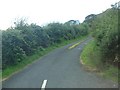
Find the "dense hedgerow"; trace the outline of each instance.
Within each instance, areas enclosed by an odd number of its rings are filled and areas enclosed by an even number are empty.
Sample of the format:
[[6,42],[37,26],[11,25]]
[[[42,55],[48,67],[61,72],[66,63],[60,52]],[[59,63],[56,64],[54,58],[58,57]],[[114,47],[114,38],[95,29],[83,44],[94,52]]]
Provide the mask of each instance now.
[[2,31],[2,68],[4,69],[8,66],[19,64],[21,61],[25,60],[26,56],[28,56],[32,55],[39,50],[43,51],[46,48],[57,43],[59,44],[60,43],[65,40],[69,40],[74,39],[81,36],[86,35],[88,32],[88,28],[86,24],[85,23],[80,25],[74,25],[57,23],[51,23],[45,26],[41,27],[39,25],[33,24],[29,25],[23,21],[22,20],[18,23],[14,23],[16,24],[15,28],[11,28],[6,30],[7,31]]

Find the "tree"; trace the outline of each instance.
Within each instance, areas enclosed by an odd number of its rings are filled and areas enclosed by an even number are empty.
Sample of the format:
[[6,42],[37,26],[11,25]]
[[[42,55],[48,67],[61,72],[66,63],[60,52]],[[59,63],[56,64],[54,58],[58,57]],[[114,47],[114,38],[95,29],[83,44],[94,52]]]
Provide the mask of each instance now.
[[16,19],[15,23],[14,21],[15,27],[15,29],[22,30],[24,30],[28,24],[27,25],[26,18],[19,18],[21,19]]

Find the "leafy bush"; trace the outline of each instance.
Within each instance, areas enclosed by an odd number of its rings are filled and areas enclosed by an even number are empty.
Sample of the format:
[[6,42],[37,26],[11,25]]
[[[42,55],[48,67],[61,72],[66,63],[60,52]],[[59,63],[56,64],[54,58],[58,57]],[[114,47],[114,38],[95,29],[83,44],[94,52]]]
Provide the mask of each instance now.
[[93,27],[95,30],[93,34],[94,38],[95,36],[96,44],[99,48],[100,46],[100,49],[102,53],[102,58],[103,56],[102,61],[105,62],[110,63],[115,65],[118,66],[118,64],[120,61],[119,56],[120,58],[119,54],[120,56],[120,52],[118,52],[118,50],[120,46],[120,40],[117,38],[120,37],[120,32],[118,32],[119,29],[118,28],[119,24],[118,26],[118,14],[119,16],[118,12],[120,12],[120,10],[119,9],[115,9],[111,8],[113,9],[109,9],[102,13],[98,15],[97,16],[93,23],[94,26]]
[[22,60],[25,60],[25,57],[28,56],[32,55],[39,50],[46,50],[43,48],[46,48],[54,44],[59,43],[60,43],[65,40],[70,40],[87,34],[87,29],[85,25],[69,25],[58,23],[51,23],[43,27],[37,26],[39,25],[33,24],[29,25],[24,22],[25,21],[21,21],[16,23],[15,22],[16,26],[15,28],[7,29],[6,31],[2,31],[3,35],[2,36],[2,55],[2,67],[3,69],[7,67],[7,66],[19,64]]

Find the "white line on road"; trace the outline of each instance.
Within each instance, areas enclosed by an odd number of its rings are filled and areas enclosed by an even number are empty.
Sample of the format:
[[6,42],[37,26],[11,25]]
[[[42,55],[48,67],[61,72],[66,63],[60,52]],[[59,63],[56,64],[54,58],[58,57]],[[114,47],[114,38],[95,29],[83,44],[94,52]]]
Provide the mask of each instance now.
[[44,80],[42,85],[41,90],[45,90],[46,84],[47,84],[47,80]]

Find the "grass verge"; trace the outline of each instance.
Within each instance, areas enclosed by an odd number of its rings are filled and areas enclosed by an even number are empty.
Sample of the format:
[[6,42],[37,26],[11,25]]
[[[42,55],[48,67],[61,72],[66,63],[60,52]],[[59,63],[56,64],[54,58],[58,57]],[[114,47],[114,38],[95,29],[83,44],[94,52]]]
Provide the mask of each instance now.
[[111,65],[102,63],[101,60],[102,59],[101,56],[99,48],[95,45],[95,41],[93,40],[87,44],[84,49],[80,57],[81,58],[81,62],[86,70],[88,71],[92,71],[97,73],[98,75],[102,75],[103,77],[108,78],[116,82],[118,82],[118,68]]
[[34,55],[26,57],[27,58],[20,63],[16,65],[12,66],[10,66],[2,71],[2,80],[4,80],[8,78],[14,74],[18,72],[24,68],[31,64],[39,59],[41,59],[39,58],[46,54],[55,49],[59,47],[61,47],[65,45],[69,44],[76,41],[83,40],[88,37],[86,36],[82,36],[84,37],[81,37],[74,39],[66,41],[64,41],[58,44],[54,44],[54,45],[44,49],[43,51],[39,51],[34,54]]

